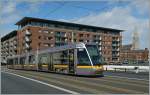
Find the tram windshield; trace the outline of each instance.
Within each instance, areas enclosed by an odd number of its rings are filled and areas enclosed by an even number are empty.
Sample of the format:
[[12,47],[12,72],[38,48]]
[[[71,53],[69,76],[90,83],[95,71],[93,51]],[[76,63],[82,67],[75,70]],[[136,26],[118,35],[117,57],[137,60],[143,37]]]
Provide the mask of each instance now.
[[77,51],[78,65],[89,65],[90,67],[91,63],[88,56],[86,51],[85,48],[78,48]]
[[94,65],[98,65],[103,63],[102,55],[101,57],[98,50],[98,49],[96,45],[86,45],[86,47],[87,49],[93,64]]

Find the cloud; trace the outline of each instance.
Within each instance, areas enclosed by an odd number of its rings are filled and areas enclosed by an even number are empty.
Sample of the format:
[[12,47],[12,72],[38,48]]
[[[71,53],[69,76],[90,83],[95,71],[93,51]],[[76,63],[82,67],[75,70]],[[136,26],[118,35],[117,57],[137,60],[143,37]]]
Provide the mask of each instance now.
[[9,24],[13,22],[21,16],[18,14],[16,6],[17,6],[17,2],[9,1],[5,0],[1,0],[0,3],[0,7],[1,5],[0,10],[1,8],[0,15],[0,23],[1,25],[5,24]]
[[136,17],[132,15],[132,12],[130,7],[114,7],[113,9],[105,12],[101,12],[98,14],[91,14],[85,17],[82,17],[78,19],[72,19],[73,22],[84,24],[99,26],[107,27],[112,28],[126,30],[123,33],[123,44],[127,44],[132,42],[132,34],[134,30],[135,27],[137,27],[137,31],[139,32],[140,38],[141,48],[148,47],[148,43],[144,43],[147,42],[148,37],[145,37],[146,34],[147,36],[149,29],[149,19],[142,19],[136,18]]
[[13,22],[16,22],[21,16],[17,14],[11,14],[11,16],[1,16],[1,17],[0,21],[1,19],[0,24],[4,25],[7,24],[16,24]]
[[139,12],[141,14],[149,13],[150,3],[150,1],[148,0],[132,0],[131,4],[130,5],[131,7],[135,7]]
[[[1,5],[1,10],[2,8],[1,13],[2,14],[6,14],[13,13],[15,11],[16,7],[16,3],[12,2],[8,2],[7,5]],[[2,3],[0,4],[4,4],[6,3]]]
[[[38,10],[38,8],[40,5],[41,4],[47,1],[42,2],[44,1],[38,0],[0,0],[0,24],[9,24],[14,23],[21,18],[27,14],[27,12],[30,13],[37,12]],[[24,4],[26,3],[28,6],[28,10],[26,10],[26,11],[22,13],[22,10],[20,10],[19,11],[18,6],[22,7],[19,5]]]

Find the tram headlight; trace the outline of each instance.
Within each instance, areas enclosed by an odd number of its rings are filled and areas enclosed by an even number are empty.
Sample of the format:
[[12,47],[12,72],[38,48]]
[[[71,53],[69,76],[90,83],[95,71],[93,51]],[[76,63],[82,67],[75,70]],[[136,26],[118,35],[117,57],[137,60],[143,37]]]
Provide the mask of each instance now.
[[95,69],[99,71],[100,69],[100,71],[104,69],[103,66],[96,66]]

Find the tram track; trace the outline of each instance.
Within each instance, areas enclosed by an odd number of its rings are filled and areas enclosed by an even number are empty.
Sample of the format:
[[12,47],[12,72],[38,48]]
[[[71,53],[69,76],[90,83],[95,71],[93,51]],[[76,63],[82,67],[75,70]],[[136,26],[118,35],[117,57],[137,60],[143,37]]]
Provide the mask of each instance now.
[[52,83],[59,86],[63,86],[78,91],[82,91],[83,93],[87,93],[92,94],[92,93],[96,94],[99,93],[103,93],[108,94],[106,93],[119,94],[123,93],[130,94],[128,93],[135,94],[139,94],[148,93],[148,84],[145,82],[140,83],[140,81],[136,80],[126,80],[128,79],[123,80],[119,78],[117,80],[115,77],[115,79],[108,77],[94,78],[90,78],[80,77],[72,76],[57,74],[49,73],[39,72],[27,71],[15,70],[11,70],[11,72],[32,78],[33,78],[44,81]]

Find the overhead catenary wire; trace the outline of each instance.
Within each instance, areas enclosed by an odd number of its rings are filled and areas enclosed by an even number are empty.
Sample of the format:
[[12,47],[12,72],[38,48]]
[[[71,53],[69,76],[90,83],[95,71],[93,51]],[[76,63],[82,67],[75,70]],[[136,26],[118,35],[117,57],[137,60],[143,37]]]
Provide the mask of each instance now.
[[59,4],[61,5],[59,6],[54,9],[50,11],[45,15],[44,16],[50,15],[50,14],[54,13],[60,9],[65,6],[66,3],[60,3],[62,4],[58,3]]

